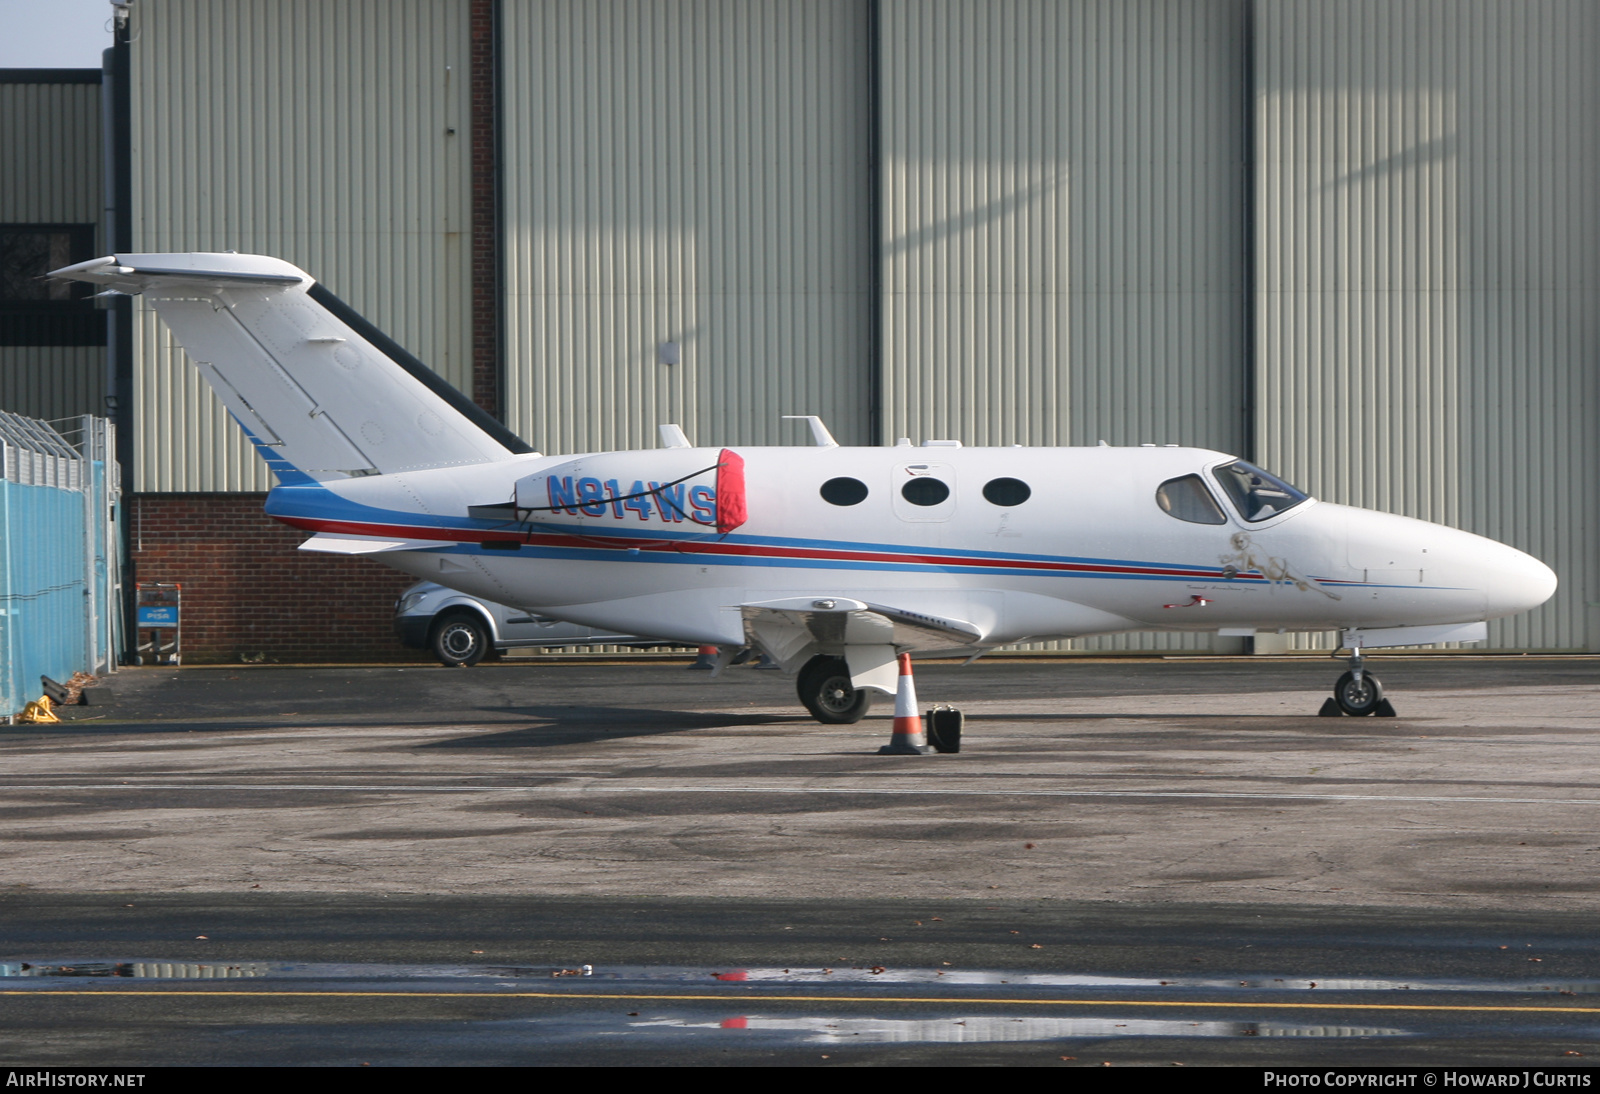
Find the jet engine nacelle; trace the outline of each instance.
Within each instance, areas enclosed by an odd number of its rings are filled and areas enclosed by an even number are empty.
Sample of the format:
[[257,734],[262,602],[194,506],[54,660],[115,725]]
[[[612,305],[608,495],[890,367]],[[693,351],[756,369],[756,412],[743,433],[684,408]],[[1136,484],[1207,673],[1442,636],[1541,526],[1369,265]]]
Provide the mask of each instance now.
[[682,532],[701,527],[711,534],[727,533],[745,522],[747,512],[743,458],[729,449],[674,449],[585,455],[547,468],[515,482],[514,500],[516,520],[534,524],[580,526],[593,531],[611,530],[636,534],[650,528]]

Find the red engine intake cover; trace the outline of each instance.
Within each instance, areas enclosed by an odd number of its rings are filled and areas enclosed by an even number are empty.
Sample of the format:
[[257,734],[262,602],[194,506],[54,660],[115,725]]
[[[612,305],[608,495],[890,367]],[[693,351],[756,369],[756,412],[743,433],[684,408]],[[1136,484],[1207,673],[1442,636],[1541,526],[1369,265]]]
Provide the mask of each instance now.
[[742,457],[732,450],[723,449],[719,457],[716,481],[717,502],[716,513],[718,533],[726,534],[741,526],[748,519],[746,496],[745,465]]

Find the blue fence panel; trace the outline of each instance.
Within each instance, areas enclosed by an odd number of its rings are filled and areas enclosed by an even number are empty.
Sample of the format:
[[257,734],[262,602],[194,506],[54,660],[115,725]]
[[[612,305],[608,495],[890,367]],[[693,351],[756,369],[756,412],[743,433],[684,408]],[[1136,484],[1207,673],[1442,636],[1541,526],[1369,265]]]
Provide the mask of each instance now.
[[92,543],[89,576],[90,581],[91,635],[85,672],[113,671],[120,643],[120,537],[117,532],[107,460],[89,460],[89,503],[86,507],[87,543]]
[[0,592],[0,610],[4,610],[4,671],[0,673],[0,713],[14,713],[40,693],[40,674],[63,681],[84,666],[87,583],[85,579],[85,512],[82,494],[78,491],[0,481],[0,533],[4,538],[4,588]]
[[121,644],[121,545],[115,516],[120,503],[120,475],[113,459],[115,430],[107,420],[88,416],[73,420],[75,443],[51,424],[0,411],[0,718],[15,714],[41,693],[40,675],[64,682],[77,672],[104,673],[113,671]]

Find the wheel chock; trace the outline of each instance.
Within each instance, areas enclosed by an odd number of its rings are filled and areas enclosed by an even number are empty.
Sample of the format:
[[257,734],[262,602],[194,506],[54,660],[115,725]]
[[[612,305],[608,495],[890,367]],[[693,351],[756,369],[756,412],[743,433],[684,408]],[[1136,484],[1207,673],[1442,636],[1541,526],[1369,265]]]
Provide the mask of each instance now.
[[49,698],[54,705],[59,706],[67,705],[69,698],[69,690],[68,686],[57,682],[45,675],[41,674],[40,679],[44,695]]
[[1344,712],[1335,699],[1330,697],[1325,700],[1318,713],[1318,717],[1340,717],[1344,716]]
[[917,703],[909,654],[900,654],[899,659],[899,672],[891,743],[880,748],[878,755],[924,755],[932,751],[927,744],[922,721],[916,710]]
[[80,704],[88,706],[105,706],[112,705],[116,702],[114,689],[103,686],[92,686],[83,688],[80,694]]
[[15,721],[26,724],[58,724],[62,720],[52,711],[52,701],[47,694],[42,695],[40,699],[27,704],[23,712],[16,716]]
[[1386,699],[1381,699],[1373,711],[1373,716],[1378,717],[1386,717],[1391,718],[1397,716],[1397,712],[1390,702]]

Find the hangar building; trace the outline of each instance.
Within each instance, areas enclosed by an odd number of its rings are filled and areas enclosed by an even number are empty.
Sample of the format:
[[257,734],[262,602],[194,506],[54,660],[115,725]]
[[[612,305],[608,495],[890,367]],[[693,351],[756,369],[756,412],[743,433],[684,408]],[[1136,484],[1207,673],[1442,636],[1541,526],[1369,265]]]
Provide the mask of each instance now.
[[[790,414],[820,414],[844,444],[951,438],[978,445],[1183,443],[1241,454],[1326,499],[1438,520],[1514,544],[1554,566],[1562,588],[1543,610],[1491,626],[1491,648],[1600,650],[1600,429],[1595,429],[1600,348],[1600,204],[1597,200],[1600,6],[1584,0],[560,0],[136,0],[107,65],[112,245],[137,251],[227,249],[273,254],[296,262],[545,453],[655,445],[657,423],[678,422],[698,444],[805,443]],[[136,302],[111,309],[112,388],[131,465],[130,551],[139,579],[184,580],[201,654],[368,657],[388,647],[387,602],[405,580],[365,562],[294,557],[296,536],[259,516],[269,474],[153,315]],[[1074,649],[1234,649],[1233,640],[1137,635],[1072,643]],[[1327,636],[1259,636],[1258,652],[1324,643]]]

